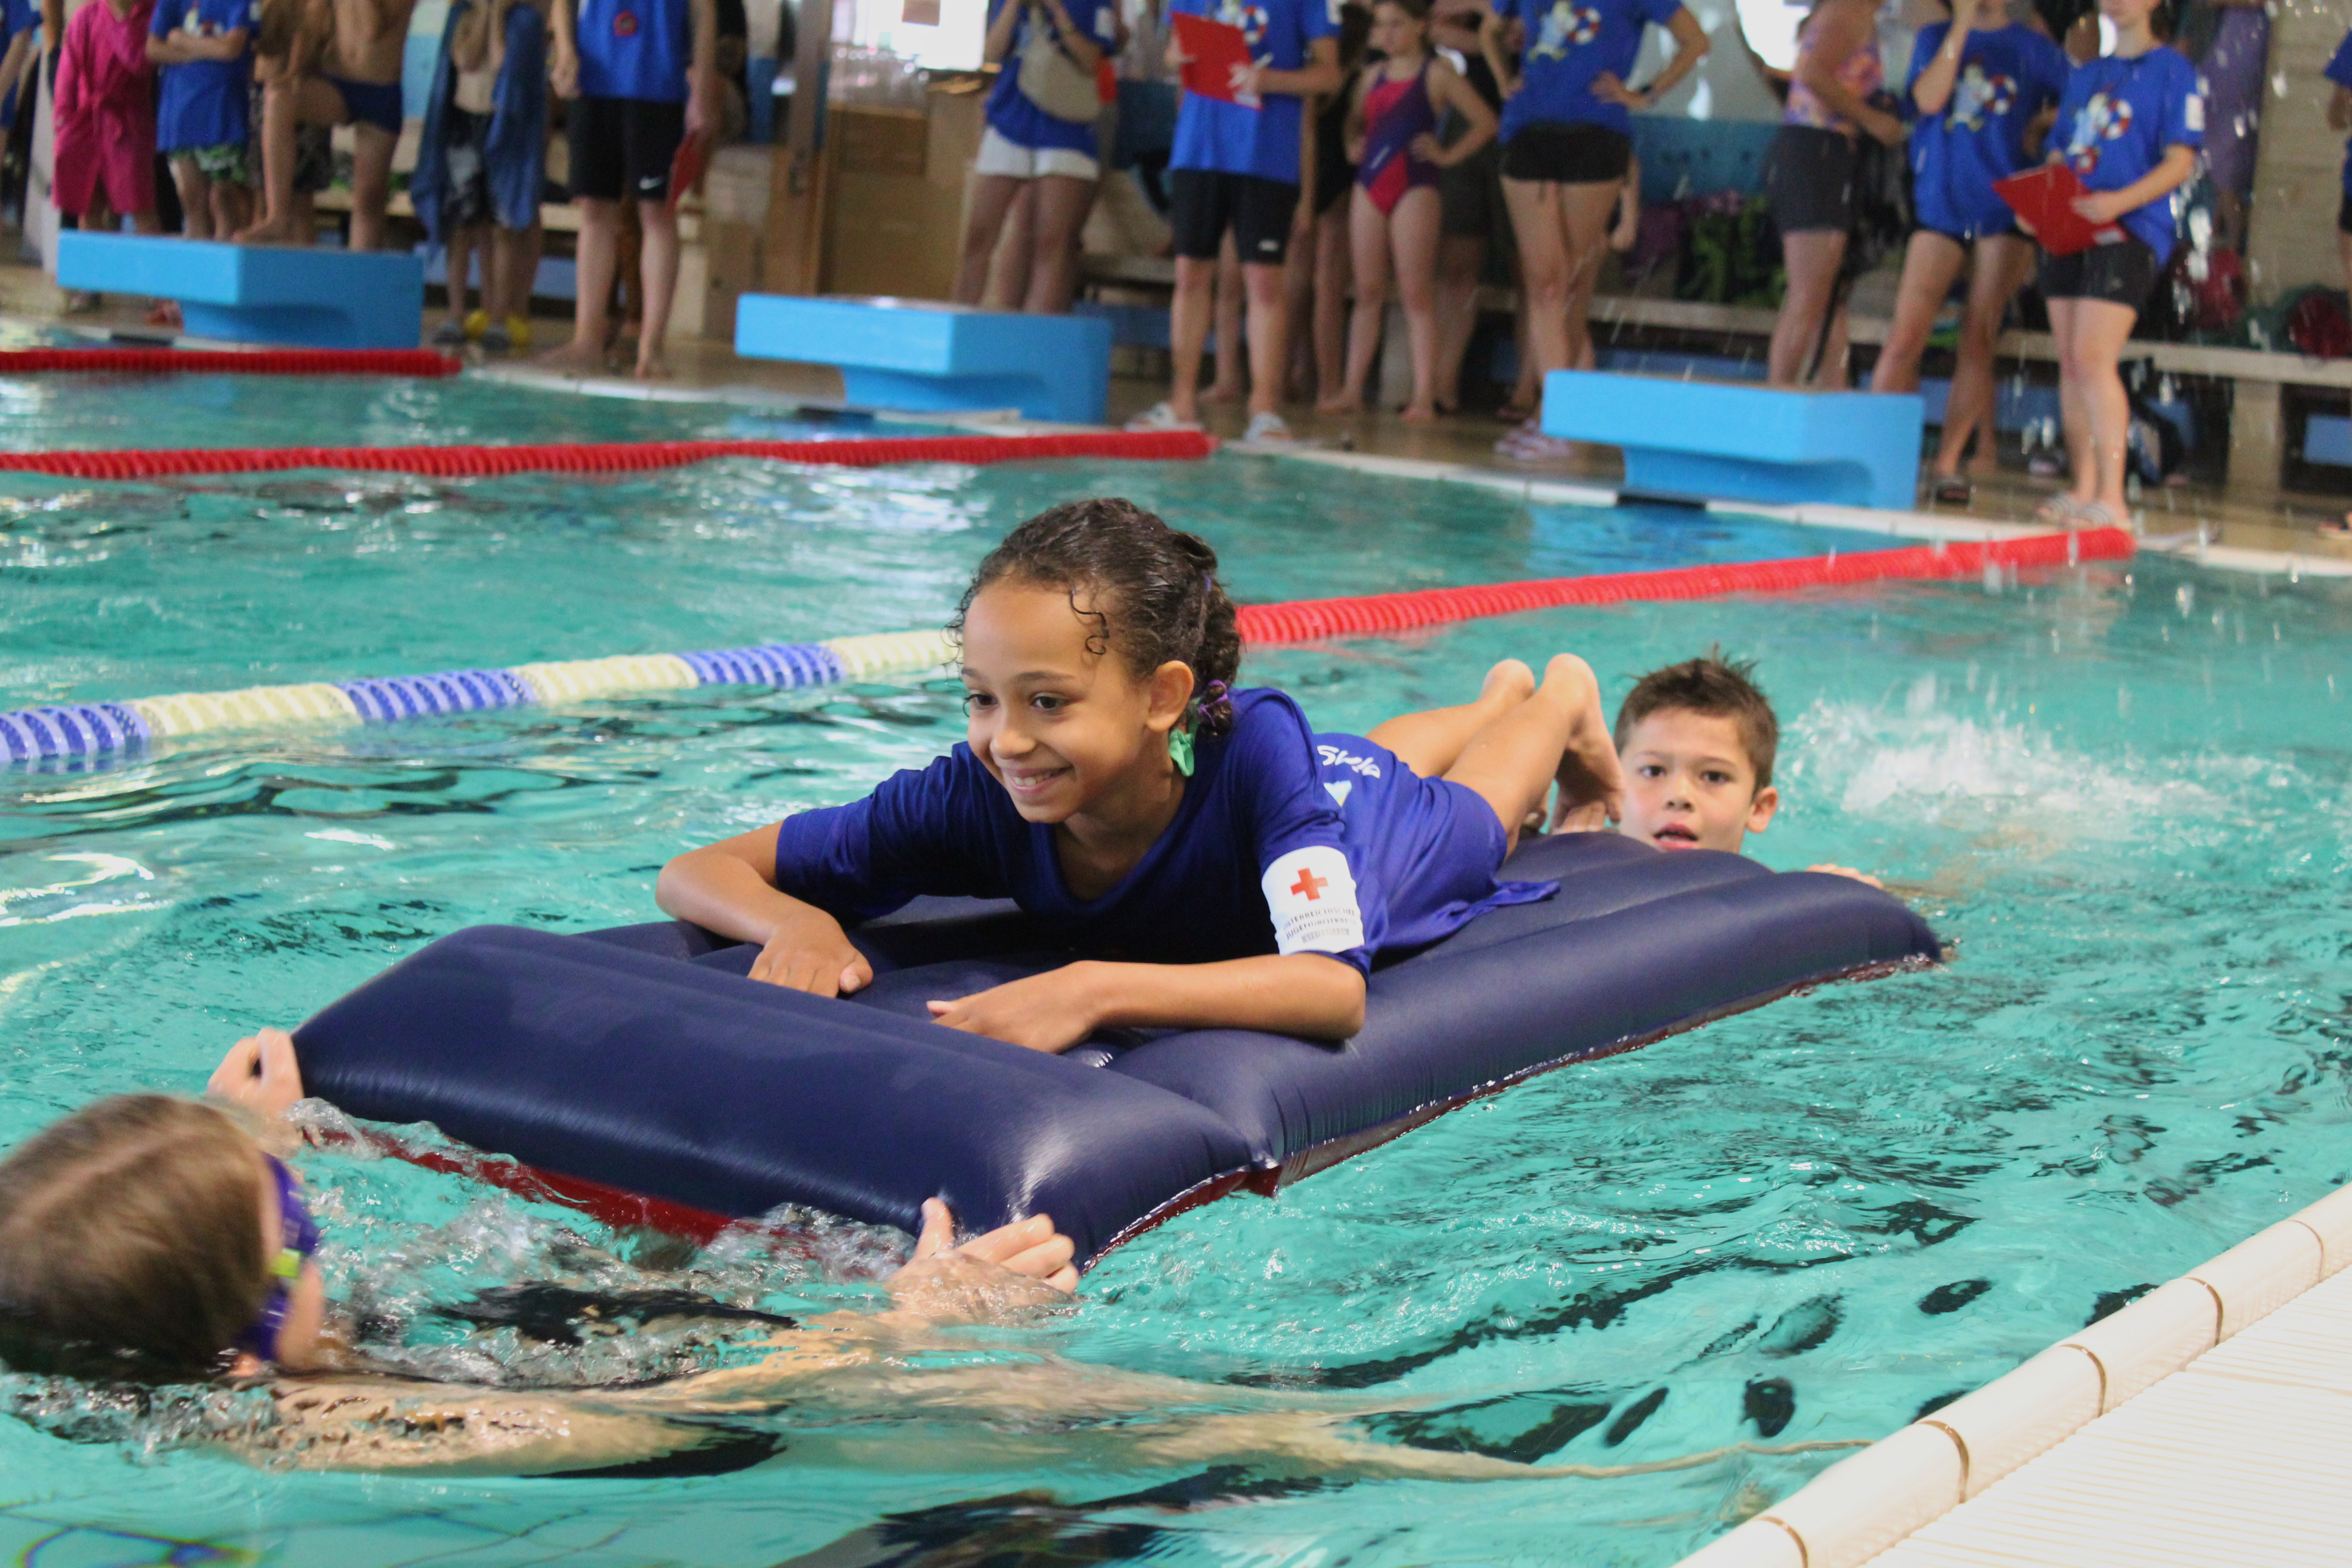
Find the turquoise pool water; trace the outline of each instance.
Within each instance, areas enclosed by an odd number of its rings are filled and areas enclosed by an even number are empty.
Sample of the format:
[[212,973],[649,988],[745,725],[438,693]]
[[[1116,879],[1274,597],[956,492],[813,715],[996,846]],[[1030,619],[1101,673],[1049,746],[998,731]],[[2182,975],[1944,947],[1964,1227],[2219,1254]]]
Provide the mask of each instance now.
[[[1016,1340],[1027,1351],[1231,1385],[1345,1391],[1385,1443],[1617,1466],[1764,1442],[1872,1438],[2013,1364],[2113,1303],[2352,1178],[2352,594],[2146,561],[1994,593],[1976,583],[1764,600],[1564,611],[1264,655],[1251,668],[1339,729],[1465,693],[1494,658],[1580,648],[1611,684],[1715,642],[1758,658],[1788,728],[1782,817],[1753,848],[1776,867],[1834,858],[1895,878],[1960,949],[1948,969],[1820,991],[1481,1102],[1265,1201],[1240,1196],[1183,1216],[1113,1255],[1087,1279],[1083,1310]],[[834,471],[729,463],[616,482],[305,477],[110,487],[0,479],[0,705],[897,629],[937,621],[976,557],[1009,525],[1055,499],[1114,490],[1209,535],[1252,600],[1884,546],[1886,540],[1670,511],[1525,509],[1488,493],[1242,458],[1202,464]],[[652,871],[677,848],[856,792],[958,736],[949,689],[921,682],[777,694],[730,689],[365,731],[215,738],[99,773],[0,773],[0,1143],[103,1090],[193,1087],[236,1033],[300,1016],[434,934],[484,919],[581,929],[647,917]],[[258,1554],[286,1563],[783,1563],[824,1550],[826,1563],[1665,1564],[1836,1457],[1738,1452],[1670,1474],[1578,1480],[1318,1482],[1230,1467],[1111,1464],[1098,1432],[841,1407],[786,1409],[782,1459],[702,1479],[466,1481],[268,1474],[174,1446],[185,1412],[129,1413],[15,1384],[0,1430],[0,1548],[56,1565]],[[572,1231],[622,1252],[596,1278],[690,1286],[787,1310],[862,1300],[889,1238],[842,1230],[821,1266],[746,1247],[668,1256],[448,1177],[314,1152],[303,1166],[326,1196],[334,1287],[425,1366],[578,1376],[667,1363],[674,1341],[622,1343],[569,1372],[496,1341],[469,1344],[425,1310],[489,1285],[582,1268]],[[776,423],[708,405],[612,404],[457,384],[191,382],[0,387],[0,447],[587,438],[769,432]]]

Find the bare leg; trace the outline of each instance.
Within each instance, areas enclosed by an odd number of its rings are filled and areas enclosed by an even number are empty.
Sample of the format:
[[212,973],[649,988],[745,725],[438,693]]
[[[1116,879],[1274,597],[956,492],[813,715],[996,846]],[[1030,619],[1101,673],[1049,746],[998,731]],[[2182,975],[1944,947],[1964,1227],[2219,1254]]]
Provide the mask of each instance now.
[[674,300],[679,264],[679,239],[676,216],[663,201],[639,202],[643,237],[641,271],[643,284],[642,321],[635,375],[639,379],[667,379],[672,373],[665,358],[667,329]]
[[293,188],[296,129],[302,124],[337,124],[345,114],[341,93],[317,77],[271,81],[265,93],[260,138],[265,201],[262,217],[237,237],[242,242],[285,245],[310,244],[311,238],[307,202],[299,202]]
[[1442,236],[1438,247],[1436,297],[1438,330],[1433,393],[1434,405],[1442,412],[1453,412],[1460,407],[1462,366],[1477,321],[1477,290],[1487,251],[1487,241],[1484,236]]
[[378,125],[363,122],[354,125],[353,198],[351,224],[351,248],[355,251],[373,251],[384,248],[392,162],[398,137]]
[[2017,237],[1998,237],[1978,241],[1955,368],[1934,470],[1940,475],[1958,474],[1972,434],[1979,438],[1974,468],[1989,472],[1996,464],[1994,362],[1996,344],[2009,304],[2033,262],[2032,244]]
[[2081,400],[2089,431],[2091,458],[2078,472],[2074,489],[2075,498],[2103,506],[2120,522],[2126,517],[2124,468],[2130,413],[2128,397],[2118,371],[2119,353],[2137,320],[2135,309],[2107,300],[2075,300],[2066,365],[2082,387]]
[[1175,416],[1186,421],[1199,420],[1199,378],[1213,311],[1213,300],[1219,263],[1213,259],[1180,257],[1176,260],[1176,280],[1171,303],[1171,350],[1172,381],[1169,402]]
[[1551,183],[1505,178],[1503,184],[1519,248],[1522,271],[1522,298],[1528,323],[1521,384],[1535,376],[1539,395],[1539,376],[1552,370],[1569,367],[1570,348],[1567,323],[1570,282],[1565,228],[1559,216],[1561,186]]
[[[467,301],[478,247],[478,231],[469,225],[450,227],[446,247],[447,309],[447,321],[461,326],[467,315]],[[488,256],[483,258],[483,295],[486,304],[492,290],[492,263]]]
[[1095,182],[1065,175],[1045,175],[1030,183],[1035,187],[1033,255],[1024,309],[1027,313],[1059,314],[1068,311],[1075,291],[1080,232],[1096,194]]
[[210,190],[212,237],[228,240],[244,229],[252,220],[251,191],[246,186],[232,181],[211,182]]
[[1442,209],[1437,190],[1432,186],[1407,191],[1391,218],[1391,237],[1398,292],[1406,321],[1412,374],[1412,400],[1402,415],[1406,421],[1427,422],[1435,419],[1433,391],[1437,346],[1435,281]]
[[155,208],[147,207],[130,214],[134,233],[142,235],[158,236],[163,232],[159,216]]
[[1336,201],[1330,209],[1317,218],[1313,235],[1313,263],[1315,273],[1313,334],[1316,365],[1316,392],[1318,399],[1337,395],[1344,383],[1344,362],[1351,272],[1349,204]]
[[1368,738],[1393,752],[1403,763],[1425,778],[1443,777],[1454,767],[1473,735],[1532,696],[1538,685],[1533,671],[1522,660],[1508,658],[1496,663],[1485,677],[1478,698],[1470,703],[1398,715],[1373,728]]
[[991,310],[1017,310],[1028,290],[1035,259],[1035,210],[1037,180],[1019,181],[1020,187],[1007,213],[1003,230],[993,252],[982,302]]
[[1797,385],[1827,318],[1847,244],[1847,234],[1839,230],[1805,230],[1782,237],[1788,289],[1770,341],[1768,384],[1776,386]]
[[[1873,374],[1871,390],[1885,393],[1917,391],[1919,384],[1919,363],[1944,301],[1969,257],[1965,247],[1947,235],[1922,228],[1914,232],[1907,244],[1892,322]],[[1951,411],[1948,405],[1944,426],[1946,446],[1950,446]]]
[[1287,321],[1281,266],[1255,262],[1241,265],[1248,305],[1247,331],[1252,374],[1248,406],[1250,414],[1271,413],[1279,405],[1284,369],[1287,362]]
[[1371,361],[1382,337],[1391,268],[1388,218],[1360,186],[1350,194],[1350,263],[1355,289],[1343,382],[1337,395],[1318,403],[1319,411],[1337,413],[1359,411],[1363,405],[1363,391]]
[[1216,347],[1215,374],[1211,386],[1200,395],[1200,401],[1211,404],[1224,404],[1243,401],[1246,395],[1244,363],[1243,310],[1244,289],[1235,239],[1230,229],[1223,237],[1214,273],[1214,321]]
[[186,238],[210,240],[215,235],[215,219],[213,184],[192,156],[174,156],[168,162],[184,216],[183,233]]
[[1588,664],[1574,655],[1554,656],[1536,693],[1475,733],[1444,776],[1480,795],[1496,813],[1509,846],[1515,848],[1523,823],[1542,806],[1555,781],[1560,791],[1555,821],[1596,804],[1613,810],[1623,795],[1623,776],[1601,708],[1597,682]]
[[1319,395],[1313,383],[1314,325],[1319,325],[1316,297],[1318,255],[1317,241],[1318,227],[1307,199],[1302,198],[1293,221],[1284,268],[1284,289],[1286,311],[1291,321],[1309,324],[1309,329],[1296,335],[1285,393],[1286,400],[1314,402]]
[[2069,498],[2085,503],[2095,497],[2096,489],[2096,467],[2093,453],[2093,437],[2083,371],[2074,362],[2078,307],[2082,301],[2073,299],[2052,299],[2048,303],[2053,344],[2059,356],[2061,418],[2070,472]]
[[571,343],[541,355],[541,363],[590,374],[604,369],[608,302],[617,260],[619,216],[617,201],[605,198],[580,197],[581,225],[578,237],[574,332]]
[[1625,183],[1621,180],[1559,185],[1563,246],[1569,262],[1568,294],[1561,321],[1566,336],[1567,358],[1560,365],[1545,365],[1545,371],[1556,368],[1592,369],[1596,361],[1589,326],[1591,302],[1608,248],[1611,226]]
[[1850,304],[1841,298],[1834,305],[1822,345],[1822,353],[1810,384],[1819,389],[1845,390],[1851,386],[1848,370],[1850,348]]
[[965,229],[953,296],[958,302],[978,304],[984,295],[990,261],[995,250],[1005,218],[1024,182],[1004,175],[975,175],[972,182],[971,205]]

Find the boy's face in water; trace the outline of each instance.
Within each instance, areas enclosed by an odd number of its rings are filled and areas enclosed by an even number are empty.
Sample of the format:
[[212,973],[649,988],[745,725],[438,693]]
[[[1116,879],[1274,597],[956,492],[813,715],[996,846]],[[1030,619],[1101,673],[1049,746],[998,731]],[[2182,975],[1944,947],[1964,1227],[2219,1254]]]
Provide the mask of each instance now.
[[1776,788],[1757,788],[1755,768],[1733,718],[1670,709],[1654,711],[1630,728],[1621,752],[1628,783],[1620,831],[1661,849],[1710,848],[1739,853],[1747,833],[1764,831],[1778,807]]

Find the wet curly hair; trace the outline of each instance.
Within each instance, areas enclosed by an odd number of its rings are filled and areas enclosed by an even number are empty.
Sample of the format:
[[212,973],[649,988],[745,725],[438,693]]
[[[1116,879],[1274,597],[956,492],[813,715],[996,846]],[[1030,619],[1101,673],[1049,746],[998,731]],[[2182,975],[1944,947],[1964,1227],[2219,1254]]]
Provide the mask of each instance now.
[[1224,734],[1234,721],[1229,695],[1238,676],[1241,648],[1235,607],[1216,579],[1217,555],[1207,542],[1121,498],[1096,498],[1056,505],[1021,524],[982,561],[948,630],[960,640],[971,605],[982,589],[1001,580],[1066,591],[1074,614],[1089,625],[1087,646],[1097,657],[1115,651],[1140,679],[1171,660],[1191,668],[1196,686],[1187,725],[1206,737]]

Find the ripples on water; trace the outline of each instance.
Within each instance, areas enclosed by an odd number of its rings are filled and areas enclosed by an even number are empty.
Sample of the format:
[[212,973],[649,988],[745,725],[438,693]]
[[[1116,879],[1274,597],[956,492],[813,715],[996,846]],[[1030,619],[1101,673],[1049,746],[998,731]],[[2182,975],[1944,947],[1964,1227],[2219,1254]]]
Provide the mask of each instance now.
[[[1463,695],[1495,657],[1585,649],[1610,686],[1716,641],[1758,658],[1785,721],[1782,818],[1753,847],[1770,865],[1835,858],[1892,878],[1960,948],[1948,970],[1827,989],[1513,1089],[1265,1201],[1237,1197],[1186,1215],[1118,1252],[1087,1279],[1086,1308],[1023,1342],[1081,1360],[1257,1388],[1347,1390],[1389,1407],[1367,1425],[1388,1442],[1528,1460],[1622,1464],[1752,1442],[1876,1436],[2352,1176],[2352,963],[2347,963],[2347,595],[2145,563],[1994,595],[1979,584],[1527,616],[1409,638],[1272,652],[1254,667],[1335,729]],[[109,488],[20,504],[0,522],[9,700],[830,635],[933,620],[1001,530],[1054,498],[1116,487],[1209,532],[1247,598],[1819,551],[1824,536],[1678,516],[1518,510],[1488,497],[1228,459],[1202,467],[832,474],[723,465],[643,483]],[[110,770],[0,777],[0,1140],[103,1090],[194,1085],[236,1032],[299,1016],[435,934],[488,919],[579,930],[647,917],[652,871],[677,848],[856,792],[956,738],[954,698],[940,683],[776,694],[728,689],[345,733],[210,740]],[[0,1425],[1,1534],[99,1525],[355,1564],[460,1552],[503,1563],[574,1551],[612,1560],[780,1561],[840,1541],[837,1562],[1667,1563],[1834,1457],[1741,1455],[1663,1477],[1498,1485],[1274,1480],[1234,1468],[1107,1473],[1077,1443],[870,1416],[864,1457],[689,1481],[456,1482],[261,1475],[173,1448],[213,1407],[139,1414],[18,1387],[33,1423]],[[323,1150],[305,1156],[330,1219],[329,1275],[374,1342],[427,1372],[561,1382],[649,1373],[728,1352],[723,1339],[669,1330],[554,1350],[437,1314],[488,1289],[551,1277],[613,1289],[691,1288],[747,1309],[799,1313],[866,1300],[895,1242],[871,1232],[681,1252],[399,1163]],[[117,1444],[61,1445],[36,1428],[119,1438],[154,1461],[131,1482]]]

